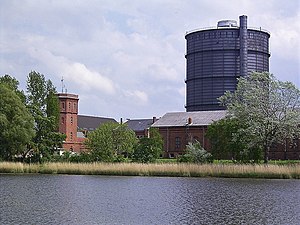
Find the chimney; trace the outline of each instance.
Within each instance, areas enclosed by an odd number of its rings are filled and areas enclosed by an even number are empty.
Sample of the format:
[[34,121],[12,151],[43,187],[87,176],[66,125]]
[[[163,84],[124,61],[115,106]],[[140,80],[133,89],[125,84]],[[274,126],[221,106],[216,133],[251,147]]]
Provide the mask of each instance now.
[[152,124],[156,122],[157,120],[157,118],[155,117],[153,117]]
[[120,124],[123,124],[123,118],[120,118]]

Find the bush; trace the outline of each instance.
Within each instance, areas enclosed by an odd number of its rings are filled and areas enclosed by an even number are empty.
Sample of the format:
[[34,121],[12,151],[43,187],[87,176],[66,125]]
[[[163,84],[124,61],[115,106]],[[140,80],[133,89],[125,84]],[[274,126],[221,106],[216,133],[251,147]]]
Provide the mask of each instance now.
[[158,147],[157,144],[154,139],[150,138],[141,138],[139,144],[135,147],[133,155],[133,161],[138,162],[144,163],[153,162],[160,156],[161,152],[161,148]]
[[187,146],[186,147],[186,154],[183,155],[178,158],[178,161],[181,162],[200,163],[212,163],[213,161],[212,155],[205,150],[198,141],[194,141],[196,142],[189,142]]

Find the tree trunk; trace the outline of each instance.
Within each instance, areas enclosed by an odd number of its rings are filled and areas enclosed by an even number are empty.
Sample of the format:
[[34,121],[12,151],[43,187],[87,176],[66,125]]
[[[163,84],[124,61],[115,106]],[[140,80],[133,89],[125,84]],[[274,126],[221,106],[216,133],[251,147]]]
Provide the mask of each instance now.
[[264,163],[267,164],[269,159],[268,160],[269,154],[270,147],[268,146],[264,146]]

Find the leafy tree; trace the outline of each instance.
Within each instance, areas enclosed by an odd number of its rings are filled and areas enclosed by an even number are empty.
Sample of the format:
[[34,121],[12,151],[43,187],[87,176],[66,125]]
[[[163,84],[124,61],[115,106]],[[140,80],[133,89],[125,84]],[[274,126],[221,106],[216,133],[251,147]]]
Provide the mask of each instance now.
[[149,137],[145,137],[139,140],[139,142],[136,146],[134,150],[133,156],[133,160],[135,161],[144,163],[153,162],[160,157],[163,147],[163,141],[161,136],[159,133],[158,129],[154,128],[150,128],[149,131]]
[[54,130],[58,130],[59,128],[59,116],[60,114],[59,101],[58,97],[57,97],[55,89],[50,89],[47,96],[46,101],[46,113],[47,117],[52,119],[53,120]]
[[18,90],[19,82],[16,78],[12,77],[11,76],[6,74],[7,75],[5,75],[1,77],[0,78],[0,83],[4,84],[5,85],[16,93],[23,103],[27,102],[26,101],[26,97],[23,91]]
[[45,79],[44,75],[34,71],[29,73],[27,80],[27,105],[30,111],[33,116],[35,122],[35,126],[36,134],[33,140],[38,152],[42,154],[44,158],[49,158],[53,153],[56,149],[62,146],[62,141],[65,140],[65,135],[58,133],[59,111],[59,105],[57,96],[55,95],[56,91],[51,81]]
[[196,140],[197,141],[191,142],[190,141],[186,147],[186,154],[185,154],[178,159],[180,163],[181,162],[186,162],[197,163],[201,163],[212,162],[212,155],[209,153],[201,146],[200,142]]
[[85,143],[89,148],[94,159],[95,160],[103,161],[108,162],[116,160],[119,160],[120,157],[128,157],[133,151],[133,149],[137,141],[136,137],[134,132],[128,128],[126,124],[122,124],[114,123],[109,122],[102,125],[92,132],[88,133],[88,137]]
[[238,129],[237,133],[240,137],[244,137],[248,141],[246,146],[248,149],[255,148],[259,148],[263,149],[264,155],[264,162],[267,163],[268,161],[269,150],[272,145],[278,143],[283,142],[287,139],[292,139],[299,136],[300,132],[299,121],[300,123],[300,90],[290,82],[283,82],[276,80],[274,76],[266,72],[261,73],[253,72],[252,74],[246,77],[239,78],[237,88],[234,93],[227,92],[219,98],[222,104],[226,106],[231,117],[236,118],[243,127]]
[[30,142],[34,134],[33,123],[33,119],[31,115],[22,101],[15,91],[10,88],[6,85],[0,83],[0,141],[0,158],[7,160],[11,160],[15,155],[20,154],[24,155],[26,152],[26,147]]
[[239,135],[238,130],[243,128],[243,125],[239,123],[239,121],[235,118],[225,118],[218,121],[213,122],[208,128],[206,135],[209,139],[211,144],[212,154],[215,159],[233,159],[234,161],[245,162],[255,161],[256,162],[261,159],[261,149],[257,148],[253,148],[247,149],[247,141],[244,136]]

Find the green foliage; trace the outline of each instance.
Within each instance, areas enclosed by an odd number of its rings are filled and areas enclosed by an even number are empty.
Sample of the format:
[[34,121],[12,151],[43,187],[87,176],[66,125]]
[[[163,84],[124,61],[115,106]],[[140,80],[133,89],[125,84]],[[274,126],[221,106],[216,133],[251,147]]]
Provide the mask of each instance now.
[[155,162],[155,160],[159,158],[162,153],[163,146],[163,142],[162,138],[159,133],[158,129],[154,128],[150,128],[149,131],[149,137],[145,137],[139,140],[139,142],[135,147],[133,155],[133,160],[137,162],[147,163],[150,162]]
[[49,160],[52,156],[55,150],[61,147],[64,139],[65,141],[65,135],[57,132],[58,128],[59,118],[59,104],[55,88],[50,80],[46,80],[43,74],[33,71],[28,74],[27,80],[27,105],[33,117],[35,122],[35,126],[36,134],[33,139],[34,145],[34,149],[39,153],[43,154],[43,160]]
[[250,151],[250,149],[263,149],[264,153],[264,161],[268,163],[268,156],[270,147],[274,144],[283,142],[287,139],[292,139],[300,136],[300,129],[299,125],[300,117],[300,90],[290,82],[283,82],[276,80],[274,76],[266,72],[261,73],[253,72],[250,76],[240,78],[235,93],[227,92],[219,98],[222,104],[226,106],[231,117],[236,118],[243,127],[238,129],[236,133],[237,137],[244,137],[247,142],[246,150]]
[[6,74],[7,75],[5,75],[1,77],[0,78],[0,83],[5,85],[10,89],[14,91],[16,93],[23,103],[27,102],[26,101],[26,97],[23,91],[20,91],[18,88],[19,82],[16,78],[12,77],[11,76]]
[[186,147],[186,154],[178,158],[179,163],[180,162],[199,163],[205,163],[209,162],[209,163],[213,162],[212,155],[205,150],[201,145],[199,141],[195,140],[197,141],[191,142],[190,141]]
[[160,148],[157,148],[155,141],[155,140],[150,138],[144,137],[139,140],[139,143],[135,148],[133,156],[133,160],[136,162],[148,163],[149,162],[155,162],[156,159],[160,156],[161,150]]
[[54,130],[58,130],[59,128],[59,114],[60,116],[59,101],[58,97],[56,94],[55,90],[50,89],[46,99],[46,114],[49,119],[50,117],[52,121],[53,119],[53,128]]
[[82,152],[79,154],[71,155],[68,160],[68,161],[78,163],[89,163],[94,161],[94,159],[93,155],[88,152]]
[[7,86],[0,83],[0,140],[0,158],[7,160],[12,160],[13,157],[18,154],[22,154],[22,155],[26,153],[26,147],[30,142],[34,134],[33,123],[33,119],[26,107],[20,98],[15,91]]
[[128,129],[126,124],[111,123],[106,123],[102,125],[93,132],[88,133],[88,137],[85,143],[88,147],[92,156],[95,161],[102,161],[107,162],[118,161],[120,158],[120,156],[124,156],[125,158],[131,155],[133,152],[134,147],[137,141],[135,134],[132,130]]
[[254,162],[252,161],[258,162],[261,158],[262,154],[261,153],[261,149],[256,147],[248,148],[248,140],[246,139],[238,133],[239,129],[243,129],[245,127],[235,118],[224,118],[223,120],[216,121],[209,125],[207,130],[206,135],[209,139],[211,144],[212,154],[215,159],[231,159],[238,162]]

